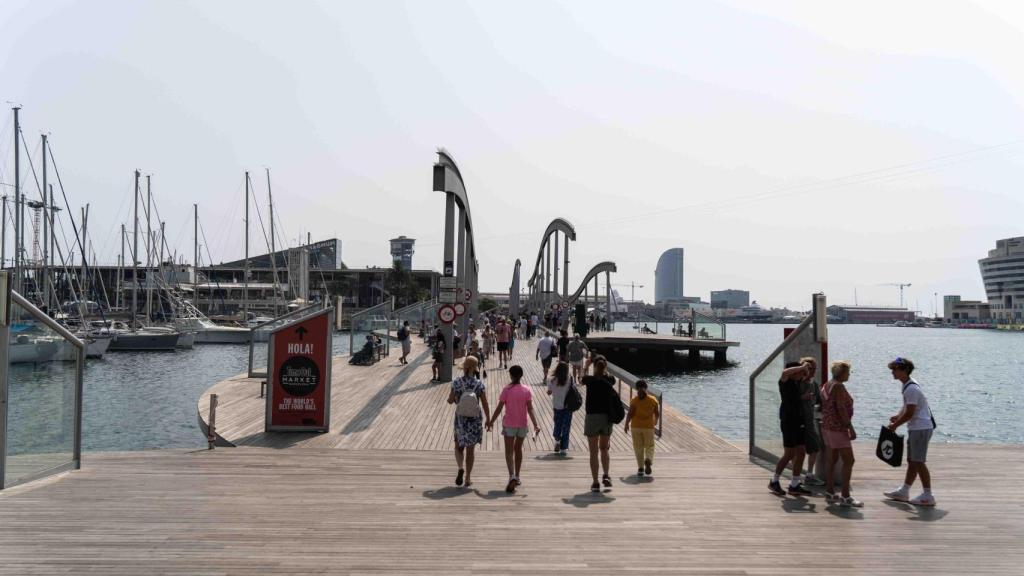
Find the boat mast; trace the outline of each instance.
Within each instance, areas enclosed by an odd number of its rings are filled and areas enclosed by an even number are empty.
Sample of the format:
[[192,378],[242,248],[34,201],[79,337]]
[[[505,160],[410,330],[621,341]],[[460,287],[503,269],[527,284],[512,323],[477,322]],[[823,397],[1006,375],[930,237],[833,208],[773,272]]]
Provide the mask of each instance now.
[[146,254],[147,258],[146,263],[146,319],[148,324],[151,320],[152,314],[152,285],[150,276],[151,272],[152,259],[151,240],[152,231],[150,218],[152,197],[151,190],[151,175],[147,174],[146,178],[147,188],[147,197],[145,205],[146,229]]
[[[48,266],[53,271],[56,251],[56,236],[54,226],[56,213],[59,209],[55,204],[55,196],[53,190],[53,184],[48,184],[49,192],[49,202],[50,208],[49,212],[46,216],[49,222],[49,236],[47,240],[50,246],[49,251],[49,261]],[[59,303],[59,294],[57,293],[56,284],[51,298]]]
[[138,257],[137,253],[138,245],[138,217],[139,187],[139,180],[140,174],[139,170],[135,170],[134,175],[134,192],[135,196],[134,201],[133,224],[133,241],[132,245],[133,267],[132,304],[131,317],[133,331],[137,329],[137,301],[138,277]]
[[15,237],[14,252],[14,289],[20,293],[22,292],[21,279],[21,263],[20,240],[21,225],[20,216],[21,197],[20,182],[20,146],[19,142],[20,128],[19,113],[20,109],[19,105],[12,108],[14,115],[14,128],[13,132],[14,142],[14,174],[15,204],[14,233]]
[[80,287],[81,297],[88,301],[89,298],[87,288],[86,264],[87,244],[87,224],[89,208],[89,204],[82,208],[82,227],[81,250],[81,266]]
[[193,282],[193,299],[195,307],[198,311],[200,302],[199,298],[198,285],[199,263],[198,236],[198,204],[194,204],[194,249]]
[[2,208],[0,208],[0,235],[0,269],[6,268],[6,234],[7,228],[6,224],[7,210],[7,204],[8,196],[3,194],[2,199]]
[[123,307],[124,266],[125,261],[124,257],[125,253],[125,227],[123,223],[121,226],[121,249],[119,258],[117,290],[117,294],[115,297],[115,305],[119,308]]
[[271,260],[273,272],[274,315],[276,318],[279,314],[278,281],[278,275],[276,265],[276,250],[274,220],[274,209],[272,193],[269,172],[269,168],[266,168],[267,185],[269,205],[270,227],[270,244]]
[[47,174],[48,170],[47,165],[47,134],[41,134],[42,162],[42,191],[41,189],[43,203],[42,207],[43,213],[43,257],[40,273],[42,285],[42,294],[44,309],[49,312],[50,306],[48,276],[48,225],[49,219],[47,215],[49,209],[47,201]]
[[243,276],[243,322],[248,326],[248,286],[249,264],[249,188],[250,180],[248,171],[245,171],[245,178],[245,254]]

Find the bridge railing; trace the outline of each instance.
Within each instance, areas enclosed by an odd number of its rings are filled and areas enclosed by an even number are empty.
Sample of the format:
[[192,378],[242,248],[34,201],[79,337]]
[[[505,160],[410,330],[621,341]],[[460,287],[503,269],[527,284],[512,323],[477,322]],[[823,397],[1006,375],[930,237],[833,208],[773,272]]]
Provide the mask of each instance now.
[[[355,345],[355,334],[360,333],[369,333],[375,331],[385,332],[389,336],[392,319],[395,314],[393,298],[388,298],[384,302],[353,314],[350,318],[350,327],[349,334],[350,338],[349,349],[350,357],[358,350]],[[390,337],[385,337],[384,344],[387,348],[387,354],[390,350]]]
[[[12,486],[80,467],[81,449],[82,386],[86,344],[12,289],[0,330],[0,411],[0,489]],[[18,329],[17,335],[11,334],[14,328]]]
[[818,293],[815,297],[815,309],[822,312],[808,315],[768,356],[752,373],[749,379],[749,452],[751,456],[773,463],[780,459],[784,449],[780,426],[780,402],[779,382],[787,362],[794,362],[805,356],[814,357],[821,368],[824,364],[822,341],[827,341],[824,295]]
[[422,322],[425,321],[429,325],[432,320],[432,316],[436,302],[432,299],[427,299],[396,310],[393,315],[394,321],[393,328],[397,329],[402,326],[405,321],[409,321],[410,327],[413,331],[419,331]]
[[257,325],[250,329],[248,360],[248,378],[264,378],[268,376],[269,341],[271,332],[282,325],[323,310],[323,305],[312,305],[306,307],[293,310],[275,318]]
[[727,325],[716,317],[694,310],[693,313],[693,325],[694,329],[693,338],[703,339],[726,340],[726,329]]

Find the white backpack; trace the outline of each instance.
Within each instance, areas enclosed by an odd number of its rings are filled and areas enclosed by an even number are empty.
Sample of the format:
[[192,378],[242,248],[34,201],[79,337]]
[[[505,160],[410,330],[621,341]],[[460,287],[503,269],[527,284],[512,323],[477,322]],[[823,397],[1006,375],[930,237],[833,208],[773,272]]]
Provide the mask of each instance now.
[[480,418],[480,407],[479,400],[475,392],[471,390],[463,390],[456,406],[456,415],[463,417],[476,418]]

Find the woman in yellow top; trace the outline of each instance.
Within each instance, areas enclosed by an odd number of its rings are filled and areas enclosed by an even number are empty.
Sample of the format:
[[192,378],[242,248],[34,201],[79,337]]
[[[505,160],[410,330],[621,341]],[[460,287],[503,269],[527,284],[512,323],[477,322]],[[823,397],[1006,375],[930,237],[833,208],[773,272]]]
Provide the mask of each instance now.
[[659,403],[654,397],[648,394],[648,386],[645,380],[638,380],[635,386],[638,395],[630,401],[629,410],[626,417],[624,430],[628,433],[632,422],[632,438],[634,450],[638,465],[637,476],[641,478],[645,475],[651,476],[655,444],[655,430],[660,416]]

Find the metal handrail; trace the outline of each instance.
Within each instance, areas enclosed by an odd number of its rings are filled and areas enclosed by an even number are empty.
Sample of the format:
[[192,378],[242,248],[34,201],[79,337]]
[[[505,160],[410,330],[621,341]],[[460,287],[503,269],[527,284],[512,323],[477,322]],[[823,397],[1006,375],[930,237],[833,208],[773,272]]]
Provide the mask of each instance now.
[[774,360],[811,325],[814,320],[814,315],[812,314],[806,317],[768,356],[752,373],[749,379],[749,455],[755,455],[755,407],[756,397],[755,384],[757,377],[761,375]]
[[86,347],[85,343],[72,333],[68,329],[51,318],[16,291],[12,290],[11,293],[12,300],[21,307],[26,309],[29,313],[48,327],[73,343],[77,348],[82,349]]

